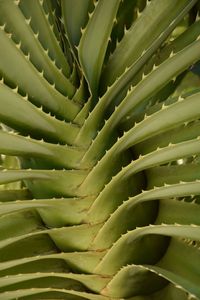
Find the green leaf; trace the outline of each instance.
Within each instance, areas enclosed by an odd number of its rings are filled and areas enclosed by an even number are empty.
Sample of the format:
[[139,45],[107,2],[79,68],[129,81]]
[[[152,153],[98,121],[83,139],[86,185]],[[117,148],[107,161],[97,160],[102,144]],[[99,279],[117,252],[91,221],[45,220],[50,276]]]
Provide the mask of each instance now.
[[120,0],[110,1],[103,0],[97,3],[95,9],[90,17],[90,18],[86,27],[83,31],[81,39],[78,48],[79,59],[84,72],[89,84],[91,90],[95,95],[98,89],[99,79],[108,43],[113,25],[116,15]]
[[[150,116],[145,118],[143,121],[137,124],[123,135],[109,150],[92,170],[89,175],[86,179],[81,187],[84,191],[96,188],[96,186],[92,187],[94,186],[90,183],[95,181],[95,178],[98,178],[98,186],[99,192],[103,187],[111,178],[114,174],[116,165],[117,165],[121,153],[134,145],[149,138],[154,136],[159,133],[162,133],[179,125],[185,122],[194,120],[199,118],[200,103],[199,99],[200,95],[198,93],[184,99],[180,98],[178,102],[175,103],[168,106],[163,106],[161,110]],[[100,141],[102,141],[102,138],[106,132],[102,130],[102,135],[99,134],[96,140],[97,143],[94,142],[86,153],[82,161],[84,162],[87,158],[90,159],[92,155],[97,155],[97,144],[100,148]],[[108,122],[105,124],[108,125]]]
[[[64,142],[71,143],[79,130],[78,126],[68,123],[60,121],[48,115],[28,101],[27,99],[22,97],[17,93],[3,84],[0,84],[0,90],[1,94],[0,103],[0,120],[7,125],[26,134],[32,134],[33,136],[40,137],[46,136],[46,139],[52,140],[55,142]],[[10,109],[7,108],[9,104]],[[65,134],[62,132],[65,131]]]
[[148,183],[148,188],[150,188],[153,186],[159,186],[164,184],[162,183],[171,184],[177,183],[181,181],[189,182],[194,181],[200,179],[200,164],[198,163],[191,163],[189,164],[177,165],[167,166],[155,167],[151,169],[147,170],[147,178],[149,178]]
[[20,199],[22,200],[31,199],[31,194],[29,190],[25,188],[21,189],[11,190],[0,190],[0,200],[1,202],[14,201]]
[[[182,143],[174,144],[170,144],[166,147],[160,149],[160,147],[154,151],[143,156],[140,156],[137,160],[133,161],[116,174],[101,192],[100,196],[96,198],[96,203],[101,203],[98,207],[97,211],[99,211],[102,204],[105,208],[108,205],[117,205],[120,203],[120,199],[117,188],[119,184],[123,184],[133,175],[147,169],[163,164],[168,162],[177,160],[177,159],[199,154],[199,149],[200,141],[198,137],[197,139],[188,141]],[[106,176],[106,172],[102,173],[98,172],[97,167],[101,168],[101,160],[95,169],[95,168],[90,172],[80,188],[80,190],[84,190],[84,192],[93,193],[98,193],[103,187],[103,185],[107,179]],[[109,202],[106,201],[108,197],[114,200]],[[154,178],[154,176],[150,174],[150,180]],[[98,174],[99,181],[97,181],[97,177],[94,176]],[[164,180],[161,176],[159,180]],[[95,175],[96,170],[97,172]],[[152,186],[152,184],[149,185]]]
[[197,120],[190,123],[186,123],[170,130],[165,132],[165,137],[163,140],[163,135],[162,133],[157,135],[142,142],[137,144],[134,148],[136,152],[140,155],[143,155],[148,153],[151,152],[159,147],[161,148],[162,147],[166,146],[170,143],[174,144],[188,140],[198,137],[200,130],[200,122]]
[[[154,225],[143,227],[138,228],[127,233],[122,236],[109,250],[100,263],[94,270],[99,274],[114,275],[122,267],[128,264],[155,264],[162,256],[165,252],[167,248],[167,244],[166,240],[161,239],[167,236],[170,237],[182,238],[200,241],[200,236],[199,234],[200,230],[200,226],[194,225],[169,225],[164,224],[160,225]],[[123,257],[120,253],[127,253]]]
[[69,78],[70,72],[70,67],[60,45],[60,41],[57,40],[54,29],[55,25],[51,25],[50,15],[54,11],[48,12],[50,11],[46,12],[43,6],[47,1],[38,1],[32,0],[28,1],[20,0],[18,6],[21,11],[26,19],[30,22],[30,25],[36,36],[38,32],[38,37],[39,41],[45,50],[48,50],[48,54],[51,58],[56,64],[58,68],[61,68],[63,73]]
[[[25,93],[27,93],[30,98],[33,99],[33,102],[43,106],[58,116],[67,120],[73,120],[76,115],[80,111],[80,106],[71,101],[58,92],[44,77],[42,72],[38,72],[37,69],[31,64],[28,54],[26,57],[20,49],[21,44],[15,44],[13,40],[9,36],[9,34],[5,33],[1,27],[0,34],[0,40],[1,46],[0,51],[0,55],[4,57],[4,59],[0,61],[0,74],[9,82],[15,85]],[[17,71],[23,68],[23,73]],[[33,82],[30,86],[29,82]]]
[[[158,67],[145,77],[137,86],[132,88],[128,93],[124,100],[121,103],[115,110],[109,119],[105,123],[100,132],[97,136],[87,152],[84,158],[83,163],[88,163],[93,164],[99,159],[109,143],[110,135],[116,128],[119,123],[130,111],[134,109],[145,100],[153,95],[157,91],[164,86],[169,81],[175,76],[176,76],[186,68],[190,66],[194,61],[199,59],[200,47],[200,41],[197,40],[164,62]],[[102,101],[100,101],[101,104],[98,108],[98,104],[95,111],[95,108],[85,123],[77,138],[86,138],[89,133],[90,136],[94,129],[93,126],[96,126],[97,122],[102,121],[99,115],[104,107]],[[190,120],[188,115],[187,121]],[[152,127],[154,124],[152,121]],[[169,125],[167,129],[170,129]],[[160,113],[163,111],[161,109]],[[141,125],[139,123],[138,127]],[[97,118],[97,121],[94,120]],[[95,122],[93,125],[93,121]]]
[[[4,276],[7,274],[17,274],[26,272],[30,271],[34,272],[34,265],[37,272],[39,270],[45,271],[43,270],[49,271],[45,264],[46,260],[50,266],[54,271],[55,272],[59,272],[63,269],[59,267],[62,266],[61,262],[65,261],[68,266],[73,270],[80,272],[92,273],[96,265],[100,262],[101,258],[105,255],[105,252],[100,252],[88,251],[86,252],[66,252],[49,254],[45,255],[45,254],[29,257],[25,257],[18,259],[14,259],[3,262],[0,263],[0,274]],[[65,272],[69,272],[69,271],[65,265]],[[57,263],[57,269],[52,267],[56,265],[56,261]],[[38,269],[36,269],[37,262],[39,265]],[[43,264],[45,268],[42,268]],[[60,261],[60,266],[58,263]]]
[[76,194],[77,187],[84,179],[87,173],[86,171],[76,170],[26,170],[20,169],[22,170],[5,170],[0,172],[0,184],[4,184],[6,183],[13,182],[21,180],[25,180],[27,185],[33,194],[35,198],[51,197],[68,196],[72,196]]
[[66,300],[80,300],[84,299],[89,300],[107,300],[107,297],[101,295],[97,295],[85,292],[61,289],[49,288],[32,288],[34,289],[29,289],[10,291],[0,294],[0,299],[5,300],[13,300],[13,297],[22,297],[36,295],[38,300],[38,295],[40,296],[44,294],[50,295],[50,296],[55,294],[55,297],[60,296],[64,296]]
[[69,0],[61,0],[62,12],[66,33],[70,42],[72,46],[73,47],[78,45],[81,37],[81,29],[85,27],[89,17],[89,9],[90,9],[92,5],[92,1],[90,0],[83,1],[81,0],[77,0],[73,1]]
[[[49,235],[57,247],[62,251],[70,252],[71,251],[84,251],[88,250],[90,244],[94,237],[98,231],[100,226],[99,224],[95,225],[82,224],[82,225],[64,227],[58,228],[44,229],[40,228],[40,229],[33,232],[28,233],[11,237],[0,241],[0,247],[1,251],[7,249],[8,247],[18,243],[20,245],[21,242],[25,241],[26,244],[29,243],[29,239],[36,237],[36,238],[40,238],[41,235]],[[64,238],[64,237],[68,236],[68,239]]]
[[[43,163],[45,162],[51,166],[65,168],[78,168],[79,165],[79,161],[83,155],[84,151],[76,147],[51,144],[52,143],[47,143],[43,141],[34,140],[29,137],[25,137],[18,135],[15,133],[8,132],[0,130],[0,154],[19,156],[29,158],[41,159]],[[29,118],[30,121],[30,115]],[[12,146],[15,145],[15,147]]]
[[[44,75],[50,83],[55,83],[55,87],[63,94],[69,96],[67,97],[72,97],[75,91],[75,88],[69,80],[65,78],[61,71],[56,66],[48,55],[49,49],[45,50],[40,43],[36,35],[25,17],[22,13],[18,6],[16,6],[14,2],[9,0],[5,1],[1,1],[1,5],[0,20],[1,24],[6,24],[6,30],[12,34],[12,39],[21,43],[21,48],[24,53],[29,53],[31,62],[35,65],[39,72],[42,70],[44,71]],[[36,1],[34,5],[34,12],[35,10],[39,11],[40,6],[39,1]],[[37,19],[39,18],[39,14],[37,12]],[[10,11],[12,11],[12,16],[10,15]],[[47,37],[44,38],[47,39]]]
[[0,288],[16,284],[20,287],[20,285],[22,286],[24,282],[29,281],[34,279],[38,279],[39,280],[33,282],[35,282],[35,287],[45,279],[47,278],[49,279],[51,278],[55,280],[64,278],[67,282],[69,278],[70,279],[77,281],[81,283],[87,288],[97,293],[99,293],[104,286],[108,283],[109,279],[105,277],[97,275],[83,274],[78,274],[70,273],[66,274],[62,273],[55,273],[51,272],[47,273],[43,272],[35,274],[34,273],[26,274],[22,274],[14,275],[3,277],[1,278],[0,287]]
[[[112,84],[116,78],[120,76],[125,70],[127,66],[128,67],[134,62],[141,56],[143,51],[148,49],[156,39],[161,35],[165,28],[171,25],[182,11],[190,9],[194,5],[196,1],[179,1],[165,0],[161,2],[160,1],[146,2],[148,4],[139,18],[134,22],[130,28],[126,33],[114,52],[113,55],[111,55],[103,74],[103,80],[108,86]],[[166,15],[168,16],[166,19]]]
[[58,199],[46,199],[20,200],[8,202],[9,201],[0,203],[0,215],[9,214],[27,209],[32,209],[34,208],[38,210],[43,220],[47,226],[52,227],[59,227],[69,225],[80,224],[84,218],[86,211],[94,200],[91,198],[65,198],[61,199],[57,198]]
[[[102,227],[95,238],[93,242],[93,249],[106,248],[111,247],[113,243],[117,241],[118,238],[129,230],[132,230],[139,226],[139,227],[144,226],[155,223],[158,225],[163,223],[168,224],[173,224],[177,222],[180,224],[195,224],[200,225],[199,219],[200,209],[197,204],[182,202],[175,200],[170,199],[171,194],[169,189],[169,194],[164,196],[163,188],[161,188],[159,196],[151,197],[153,193],[149,192],[149,198],[143,199],[141,193],[141,197],[137,196],[123,203],[109,218]],[[188,193],[191,192],[191,187],[188,187]],[[177,196],[181,196],[181,194],[177,193]],[[172,196],[176,195],[174,192]],[[132,217],[128,218],[130,214]],[[182,194],[184,197],[184,193]]]

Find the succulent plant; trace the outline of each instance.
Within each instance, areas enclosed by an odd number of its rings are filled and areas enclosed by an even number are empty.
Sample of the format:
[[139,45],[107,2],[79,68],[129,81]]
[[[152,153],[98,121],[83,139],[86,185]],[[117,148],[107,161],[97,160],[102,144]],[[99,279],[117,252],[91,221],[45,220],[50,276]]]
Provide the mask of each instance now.
[[185,300],[200,299],[200,93],[200,81],[198,75],[193,73],[200,59],[200,1],[193,0],[0,0],[0,163],[0,300],[23,299],[116,300]]

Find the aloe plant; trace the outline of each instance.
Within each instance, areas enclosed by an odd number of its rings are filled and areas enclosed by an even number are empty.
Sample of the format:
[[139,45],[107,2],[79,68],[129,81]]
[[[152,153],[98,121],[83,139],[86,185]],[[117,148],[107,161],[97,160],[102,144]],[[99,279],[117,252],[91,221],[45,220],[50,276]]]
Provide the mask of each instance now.
[[200,137],[200,90],[199,77],[190,72],[200,59],[200,22],[199,17],[200,1],[194,0],[0,0],[0,164],[0,300],[21,299],[118,300],[187,300],[200,299]]

